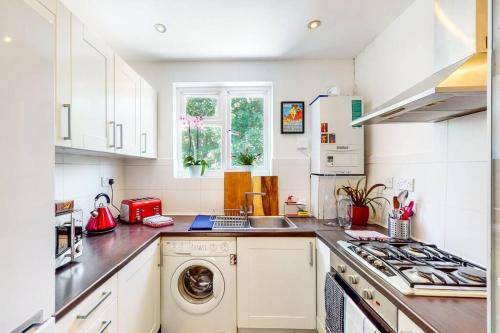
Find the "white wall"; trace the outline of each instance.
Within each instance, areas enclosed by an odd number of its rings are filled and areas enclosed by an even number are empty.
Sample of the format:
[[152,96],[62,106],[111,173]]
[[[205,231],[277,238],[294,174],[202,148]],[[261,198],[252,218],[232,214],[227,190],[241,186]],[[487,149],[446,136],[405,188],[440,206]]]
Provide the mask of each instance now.
[[[83,209],[85,223],[90,215],[90,211],[94,208],[94,199],[97,194],[102,192],[110,194],[109,187],[101,187],[101,177],[111,178],[115,179],[116,184],[114,186],[115,191],[114,202],[118,208],[123,196],[123,192],[122,188],[124,183],[123,160],[119,158],[88,156],[63,153],[56,153],[55,164],[55,200],[71,199],[75,199],[75,207]],[[116,216],[118,212],[111,208],[112,213]]]
[[[270,81],[274,83],[273,94],[273,175],[279,175],[280,203],[288,195],[293,194],[309,202],[309,159],[296,149],[296,139],[307,136],[310,117],[308,103],[316,96],[334,85],[339,87],[344,94],[351,94],[353,87],[353,60],[316,60],[310,61],[186,62],[139,63],[131,65],[159,92],[158,128],[159,142],[158,161],[138,160],[125,160],[125,196],[154,195],[161,197],[169,214],[211,213],[213,209],[221,210],[223,203],[223,179],[202,178],[196,179],[176,179],[173,175],[173,149],[172,140],[173,132],[172,115],[173,111],[172,94],[172,83],[178,82]],[[302,100],[306,102],[306,133],[302,135],[280,135],[280,102],[286,100]]]
[[[486,112],[476,114],[436,124],[383,124],[366,126],[365,139],[366,169],[370,183],[382,182],[388,177],[407,177],[415,179],[415,191],[410,195],[417,203],[415,220],[413,224],[413,236],[423,241],[430,242],[485,266],[487,259],[487,246],[488,150]],[[420,81],[433,71],[431,26],[432,28],[432,0],[416,1],[355,59],[357,93],[374,106],[381,104]],[[397,190],[386,190],[386,194],[389,199]],[[378,218],[376,222],[385,223],[386,215]]]

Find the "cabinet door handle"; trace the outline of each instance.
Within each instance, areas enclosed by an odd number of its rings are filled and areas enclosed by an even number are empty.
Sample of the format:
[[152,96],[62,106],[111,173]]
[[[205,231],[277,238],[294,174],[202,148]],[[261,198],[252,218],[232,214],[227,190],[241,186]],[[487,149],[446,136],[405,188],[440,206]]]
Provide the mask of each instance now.
[[[62,107],[66,109],[67,113],[67,121],[65,125],[67,126],[67,135],[63,137],[63,140],[71,140],[71,105],[69,104],[63,104]],[[62,123],[61,125],[63,125]]]
[[116,149],[123,149],[123,124],[116,124],[116,127],[119,128],[120,140],[120,146],[117,146]]
[[314,264],[314,258],[313,247],[313,243],[311,242],[309,242],[309,258],[310,256],[309,265],[312,267]]
[[[112,139],[112,144],[109,145],[110,148],[114,148],[116,143],[115,122],[116,121],[110,121],[109,123],[110,127],[110,131],[109,132]],[[112,132],[112,136],[111,134]]]
[[142,133],[142,137],[144,138],[144,149],[140,152],[143,153],[147,153],[147,133]]
[[99,329],[98,333],[102,333],[105,332],[108,327],[111,323],[112,321],[110,320],[106,320],[108,321],[102,321],[102,325],[100,331]]
[[159,243],[160,249],[159,248],[160,256],[160,257],[158,266],[161,267],[163,266],[163,247],[161,242]]
[[100,299],[93,308],[92,307],[89,311],[86,315],[77,315],[77,319],[81,319],[84,320],[88,318],[106,299],[112,294],[111,290],[110,292],[104,292],[103,291],[102,296]]

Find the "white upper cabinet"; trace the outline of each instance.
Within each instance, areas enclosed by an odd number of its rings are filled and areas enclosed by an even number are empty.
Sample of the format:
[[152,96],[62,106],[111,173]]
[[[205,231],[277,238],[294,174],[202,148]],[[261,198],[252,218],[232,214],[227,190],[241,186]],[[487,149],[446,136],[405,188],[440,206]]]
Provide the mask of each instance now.
[[72,15],[71,27],[72,85],[72,100],[70,114],[72,148],[77,148],[105,152],[109,150],[108,137],[108,123],[113,117],[113,87],[114,53],[105,43],[89,31],[76,17]]
[[238,262],[237,267],[237,299],[238,327],[247,328],[255,328],[306,329],[316,329],[316,279],[315,238],[259,237],[240,237],[237,241]]
[[141,123],[140,151],[141,157],[156,158],[157,156],[157,92],[143,79],[141,79],[140,91],[141,107]]
[[140,155],[140,93],[141,77],[125,62],[119,56],[115,55],[115,151],[120,154],[136,156]]
[[69,147],[72,145],[71,138],[70,110],[71,106],[71,16],[71,12],[59,2],[57,3],[56,26],[56,94],[55,131],[55,140],[56,146]]
[[114,153],[124,155],[157,158],[157,95],[153,88],[143,79],[101,39],[91,31],[61,3],[54,0],[44,0],[53,6],[56,14],[56,86],[55,131],[55,146],[82,149],[90,151]]

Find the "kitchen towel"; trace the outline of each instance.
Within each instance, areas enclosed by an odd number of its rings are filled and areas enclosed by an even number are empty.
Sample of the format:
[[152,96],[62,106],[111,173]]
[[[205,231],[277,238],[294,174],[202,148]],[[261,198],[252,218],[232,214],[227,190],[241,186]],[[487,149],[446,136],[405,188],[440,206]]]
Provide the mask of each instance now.
[[189,229],[190,231],[193,230],[212,230],[213,224],[213,220],[212,222],[209,215],[197,215],[194,220]]
[[344,333],[344,292],[341,286],[336,282],[332,273],[328,272],[326,275],[325,286],[325,303],[326,315],[325,326],[328,333]]

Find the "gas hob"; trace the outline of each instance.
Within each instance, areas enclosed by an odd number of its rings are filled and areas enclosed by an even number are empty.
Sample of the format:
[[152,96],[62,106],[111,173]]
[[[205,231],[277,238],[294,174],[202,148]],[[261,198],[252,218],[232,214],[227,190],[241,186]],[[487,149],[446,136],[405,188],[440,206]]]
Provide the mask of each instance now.
[[486,269],[439,249],[433,245],[417,242],[369,241],[339,241],[338,244],[360,263],[375,273],[401,292],[407,295],[436,296],[465,297],[486,297]]

